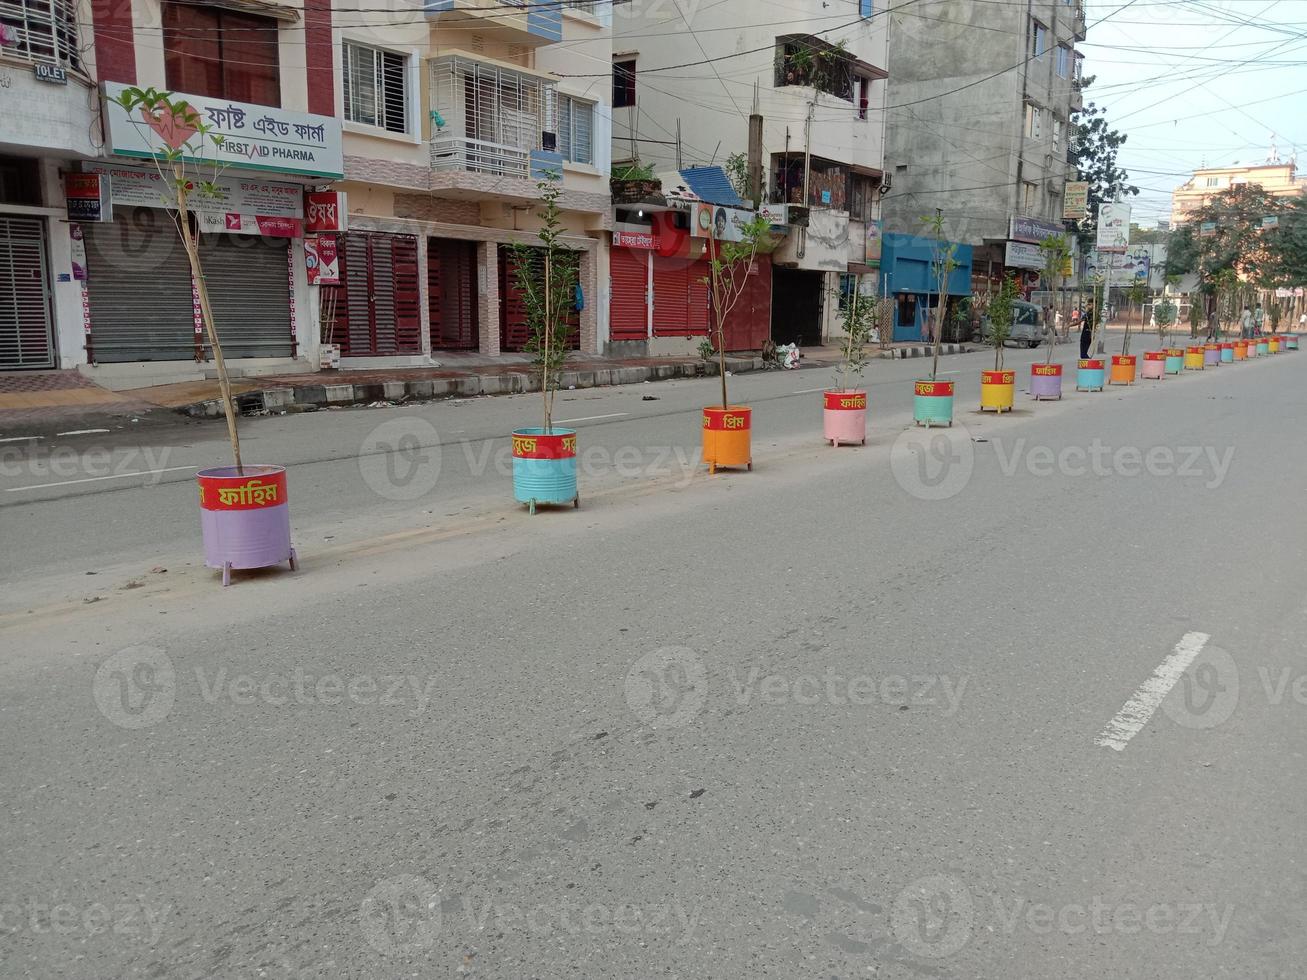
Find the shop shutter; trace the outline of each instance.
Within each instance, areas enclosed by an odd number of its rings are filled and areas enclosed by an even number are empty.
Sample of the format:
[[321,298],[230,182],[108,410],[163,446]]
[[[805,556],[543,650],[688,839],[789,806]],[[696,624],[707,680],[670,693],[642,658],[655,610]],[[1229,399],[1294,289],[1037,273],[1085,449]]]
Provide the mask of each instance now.
[[691,262],[681,257],[670,258],[654,255],[654,295],[653,328],[655,337],[679,337],[701,335],[707,333],[707,287],[699,280],[708,273],[706,262]]
[[[500,340],[501,352],[516,352],[524,349],[530,338],[526,304],[517,286],[516,265],[513,252],[508,246],[499,245],[500,310]],[[580,316],[573,303],[569,308],[565,322],[568,328],[567,347],[573,350],[580,349]],[[532,249],[532,263],[543,270],[541,252]],[[574,259],[579,263],[579,255],[574,255]]]
[[772,264],[769,256],[757,256],[738,303],[728,317],[725,327],[725,342],[727,351],[761,350],[770,334],[772,287]]
[[687,294],[687,328],[691,336],[706,336],[710,330],[710,287],[705,281],[710,275],[711,269],[707,260],[701,259],[693,264],[688,271]]
[[228,358],[291,357],[293,341],[290,312],[290,288],[288,258],[289,239],[222,233],[201,237],[200,255],[210,301],[224,355]]
[[167,211],[147,208],[117,208],[114,222],[82,224],[87,254],[87,285],[91,330],[91,359],[97,363],[144,361],[189,360],[195,359],[195,321],[190,267],[177,230]]
[[616,247],[611,250],[610,257],[611,298],[610,311],[610,340],[615,341],[645,340],[648,336],[648,274],[649,252]]
[[0,217],[0,369],[31,368],[48,368],[53,366],[53,350],[48,286],[46,280],[45,227],[43,218]]
[[428,287],[432,349],[461,350],[475,350],[479,347],[478,326],[478,299],[476,287],[476,243],[447,239],[433,239],[428,240]]
[[341,261],[341,286],[337,287],[335,339],[341,344],[343,356],[379,356],[421,353],[420,302],[416,237],[351,232],[342,236]]

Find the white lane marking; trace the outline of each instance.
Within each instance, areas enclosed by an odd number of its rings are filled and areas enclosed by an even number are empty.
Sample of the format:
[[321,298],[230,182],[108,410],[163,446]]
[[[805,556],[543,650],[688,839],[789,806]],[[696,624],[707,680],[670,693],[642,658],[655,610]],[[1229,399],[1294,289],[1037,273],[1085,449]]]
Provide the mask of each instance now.
[[607,419],[612,418],[625,417],[630,413],[613,413],[609,414],[569,419],[559,420],[559,424],[564,424],[587,421]]
[[818,388],[807,389],[791,392],[795,394],[802,394],[819,392],[829,390],[829,386],[818,387]]
[[173,471],[199,469],[195,466],[177,466],[171,467],[140,471],[70,480],[44,484],[5,488],[5,492],[20,492],[29,490],[49,488],[82,483],[158,474]]
[[17,437],[12,437],[0,438],[0,443],[5,443],[25,441],[39,441],[44,437],[38,436],[19,436]]
[[59,436],[69,436],[89,434],[97,434],[110,432],[108,428],[90,428],[92,429],[74,430],[56,433]]
[[1122,752],[1128,743],[1148,722],[1167,695],[1210,639],[1208,634],[1200,632],[1189,632],[1177,643],[1173,651],[1125,704],[1094,741],[1096,745]]

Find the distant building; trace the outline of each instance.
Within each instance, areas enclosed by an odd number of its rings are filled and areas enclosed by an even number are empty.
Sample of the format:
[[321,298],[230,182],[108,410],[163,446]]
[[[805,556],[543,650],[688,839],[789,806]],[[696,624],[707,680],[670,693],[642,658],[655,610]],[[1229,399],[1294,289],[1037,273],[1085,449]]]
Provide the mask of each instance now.
[[1291,198],[1302,194],[1307,183],[1299,179],[1296,173],[1296,153],[1286,161],[1281,160],[1273,143],[1268,159],[1262,163],[1235,163],[1225,166],[1196,168],[1190,180],[1174,191],[1172,197],[1172,225],[1186,224],[1193,211],[1203,206],[1214,196],[1235,186],[1248,185],[1258,186],[1276,197]]

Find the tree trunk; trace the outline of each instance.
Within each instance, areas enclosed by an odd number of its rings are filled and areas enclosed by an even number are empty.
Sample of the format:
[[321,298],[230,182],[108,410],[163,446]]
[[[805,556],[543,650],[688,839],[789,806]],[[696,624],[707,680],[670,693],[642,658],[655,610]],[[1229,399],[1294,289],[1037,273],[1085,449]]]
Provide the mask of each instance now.
[[207,291],[207,284],[201,266],[198,250],[198,243],[189,226],[186,185],[181,165],[176,165],[174,173],[176,181],[178,208],[178,221],[196,289],[207,334],[214,356],[230,443],[238,475],[244,475],[235,410],[227,371]]

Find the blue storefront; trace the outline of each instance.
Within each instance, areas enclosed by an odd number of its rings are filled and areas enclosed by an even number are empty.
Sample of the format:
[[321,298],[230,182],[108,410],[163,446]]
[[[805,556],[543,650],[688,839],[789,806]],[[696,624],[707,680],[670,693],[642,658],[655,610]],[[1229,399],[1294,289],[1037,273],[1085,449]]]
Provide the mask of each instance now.
[[955,267],[948,278],[946,292],[951,303],[971,294],[972,245],[944,242],[919,236],[900,234],[886,234],[883,238],[881,261],[880,286],[881,295],[889,295],[895,302],[894,342],[921,340],[928,309],[935,307],[937,286],[933,262],[940,249],[953,246]]

